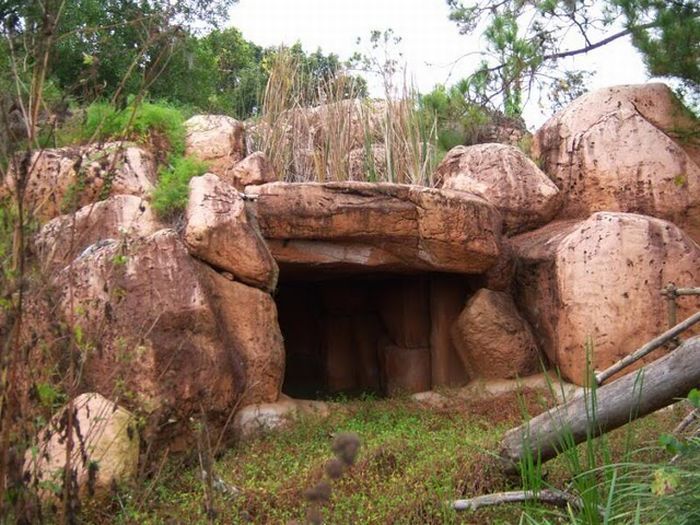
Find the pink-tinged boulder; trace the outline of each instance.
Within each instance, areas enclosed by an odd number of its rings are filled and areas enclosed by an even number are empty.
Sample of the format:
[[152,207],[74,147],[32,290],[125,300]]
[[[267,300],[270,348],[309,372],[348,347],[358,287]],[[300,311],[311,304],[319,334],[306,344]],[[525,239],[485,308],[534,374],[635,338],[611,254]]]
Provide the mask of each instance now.
[[210,171],[227,180],[232,170],[237,163],[244,159],[246,155],[245,128],[244,124],[230,117],[223,115],[195,115],[185,122],[186,134],[186,154],[193,156],[207,163]]
[[189,185],[189,198],[185,216],[186,220],[184,239],[190,253],[215,267],[229,272],[240,281],[269,291],[274,289],[277,283],[278,271],[277,265],[258,229],[254,215],[249,213],[246,203],[235,188],[219,179],[216,175],[210,173],[202,176],[191,178]]
[[[568,380],[580,385],[585,379],[587,346],[591,346],[593,369],[603,370],[661,333],[668,328],[667,309],[660,291],[669,281],[684,287],[697,285],[700,280],[700,247],[678,227],[666,221],[636,214],[598,212],[585,221],[561,221],[514,238],[514,249],[520,260],[517,295],[520,311],[527,317],[539,340],[540,347]],[[679,299],[678,322],[700,309],[700,297],[684,297]],[[652,354],[649,360],[658,357],[663,350]]]
[[124,239],[147,236],[162,228],[147,201],[139,197],[131,195],[116,195],[106,199],[83,207],[74,214],[64,215],[55,218],[44,225],[34,239],[35,248],[44,269],[55,268],[66,264],[75,258],[87,247],[100,240],[111,239]]
[[260,290],[227,279],[211,269],[206,269],[213,308],[221,320],[223,329],[228,337],[227,341],[238,357],[242,359],[245,371],[244,391],[240,406],[277,401],[280,393],[285,369],[285,352],[282,335],[279,327],[276,304],[270,295]]
[[258,151],[249,155],[235,165],[226,180],[238,189],[242,190],[249,185],[258,185],[277,181],[277,176],[272,165],[263,152]]
[[86,393],[75,398],[71,404],[63,407],[38,434],[36,446],[27,452],[24,465],[25,476],[32,488],[37,489],[43,497],[57,496],[46,487],[62,486],[67,457],[67,442],[69,434],[68,419],[68,410],[72,408],[72,424],[71,430],[73,446],[70,458],[70,468],[81,495],[108,495],[114,486],[131,480],[136,477],[139,457],[139,436],[137,430],[137,420],[133,414],[97,393]]
[[323,419],[329,417],[331,413],[329,405],[321,401],[293,399],[283,394],[276,403],[261,403],[244,407],[237,412],[232,424],[234,433],[239,439],[244,440],[253,438],[273,432],[283,430],[289,427],[302,417]]
[[[112,195],[127,194],[144,197],[151,192],[157,179],[156,166],[153,156],[142,149],[128,144],[107,143],[102,145],[94,145],[42,150],[33,154],[27,164],[28,168],[24,199],[26,209],[32,216],[44,221],[74,210]],[[14,192],[18,166],[22,163],[12,162],[4,183],[10,192]]]
[[463,273],[481,273],[495,264],[500,254],[501,217],[497,210],[483,199],[468,193],[395,184],[379,183],[344,182],[340,183],[276,183],[247,188],[246,193],[257,200],[257,215],[261,231],[278,263],[294,267],[309,267],[361,271],[389,270],[394,271],[418,270]]
[[554,183],[523,153],[516,147],[504,144],[489,143],[470,146],[458,146],[450,150],[437,169],[435,175],[438,187],[455,190],[466,191],[479,195],[495,206],[502,213],[504,229],[508,235],[528,230],[547,223],[553,218],[561,204],[560,192]]
[[690,234],[696,241],[700,241],[700,151],[682,138],[682,133],[697,132],[700,124],[690,116],[666,86],[658,84],[606,88],[584,95],[546,122],[534,137],[533,152],[540,160],[544,170],[557,183],[563,194],[564,202],[559,218],[585,218],[594,211],[616,211],[640,213],[672,221]]
[[530,375],[537,372],[540,367],[539,354],[535,340],[527,321],[521,317],[510,295],[482,288],[470,298],[452,328],[453,340],[464,365],[474,376],[491,379],[509,379]]
[[212,427],[223,426],[231,411],[235,407],[245,384],[245,372],[241,357],[227,340],[222,324],[210,301],[207,288],[201,281],[202,268],[188,253],[175,231],[165,229],[147,237],[127,242],[101,241],[89,248],[53,280],[58,293],[58,312],[63,320],[76,327],[84,354],[82,377],[86,387],[105,396],[118,396],[150,417],[147,433],[166,440],[186,436],[189,431],[189,417],[205,408]]

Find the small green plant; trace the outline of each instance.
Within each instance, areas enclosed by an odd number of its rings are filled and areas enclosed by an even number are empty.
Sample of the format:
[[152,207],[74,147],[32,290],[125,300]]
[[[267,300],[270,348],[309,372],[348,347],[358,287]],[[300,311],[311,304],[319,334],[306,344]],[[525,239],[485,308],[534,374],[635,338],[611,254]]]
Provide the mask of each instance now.
[[184,115],[180,110],[168,104],[145,102],[136,106],[130,105],[121,110],[106,102],[96,102],[87,107],[85,124],[83,130],[83,140],[98,140],[123,139],[134,140],[141,143],[153,141],[155,134],[160,137],[168,144],[155,144],[159,147],[164,147],[174,155],[180,156],[184,154],[186,131],[184,127]]
[[207,169],[207,164],[192,157],[176,157],[171,160],[170,166],[161,169],[158,183],[153,193],[153,206],[157,214],[162,217],[171,217],[176,213],[182,211],[186,207],[188,198],[188,185],[191,178],[205,173]]

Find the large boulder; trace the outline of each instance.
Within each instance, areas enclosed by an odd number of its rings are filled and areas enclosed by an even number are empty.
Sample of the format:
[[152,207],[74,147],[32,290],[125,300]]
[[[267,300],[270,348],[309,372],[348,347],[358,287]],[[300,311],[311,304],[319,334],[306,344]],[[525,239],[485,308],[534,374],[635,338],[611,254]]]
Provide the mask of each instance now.
[[263,152],[257,151],[246,157],[235,165],[232,170],[229,177],[234,187],[241,190],[250,185],[258,185],[276,181],[277,176],[272,165]]
[[464,365],[474,376],[491,379],[509,379],[530,375],[538,371],[540,364],[539,354],[535,339],[526,320],[521,317],[510,295],[503,292],[481,289],[472,296],[453,325],[453,340]]
[[302,417],[323,419],[329,417],[331,413],[330,406],[326,403],[321,401],[299,400],[282,395],[276,403],[262,403],[246,406],[237,412],[232,424],[234,433],[239,439],[245,440],[285,429]]
[[275,259],[289,268],[311,269],[316,268],[362,271],[440,271],[462,273],[482,273],[495,264],[500,256],[501,217],[497,210],[483,199],[470,193],[385,183],[346,182],[342,183],[308,183],[300,184],[276,183],[247,188],[246,193],[257,200],[257,214],[262,234],[267,240]]
[[189,199],[185,214],[186,220],[184,239],[190,253],[215,267],[230,273],[243,282],[269,291],[274,289],[277,283],[278,271],[277,265],[258,229],[254,214],[250,214],[244,200],[236,189],[213,174],[206,174],[191,179],[189,185]]
[[560,218],[585,218],[594,211],[616,211],[640,213],[672,221],[686,230],[696,241],[700,240],[700,150],[687,142],[682,133],[696,133],[700,126],[682,106],[666,86],[659,84],[613,87],[596,91],[580,97],[564,110],[547,121],[535,136],[533,150],[548,175],[552,177],[565,195]]
[[186,134],[186,154],[191,155],[207,163],[209,170],[228,182],[233,183],[231,173],[235,165],[246,157],[245,128],[244,124],[230,117],[223,115],[195,115],[185,122]]
[[54,284],[58,293],[58,311],[62,319],[74,326],[83,352],[82,377],[86,387],[105,396],[114,395],[129,401],[129,406],[146,414],[153,425],[149,430],[166,439],[188,435],[189,416],[200,413],[204,406],[211,425],[223,424],[237,403],[246,382],[244,364],[223,329],[224,320],[217,315],[210,301],[207,287],[201,282],[202,268],[189,254],[175,231],[166,229],[130,242],[112,240],[97,242],[55,277]]
[[56,217],[43,226],[34,239],[34,246],[44,269],[53,268],[64,265],[78,256],[84,249],[100,240],[109,239],[124,239],[147,236],[162,228],[149,203],[141,197],[130,195],[115,195],[105,200],[90,204],[82,208],[75,213]]
[[[598,212],[584,221],[562,221],[513,238],[514,249],[520,261],[517,279],[520,310],[527,317],[539,339],[540,346],[553,364],[557,365],[566,379],[578,384],[583,384],[586,372],[586,351],[591,350],[593,369],[603,370],[668,328],[666,305],[659,292],[669,281],[681,286],[696,286],[700,280],[700,247],[678,227],[666,221],[635,214]],[[684,297],[679,299],[678,321],[700,309],[700,298]],[[649,359],[657,358],[660,352],[654,352]]]
[[504,144],[488,143],[471,146],[458,146],[450,150],[437,169],[435,175],[438,187],[455,190],[466,191],[479,195],[494,205],[502,214],[505,233],[512,234],[528,230],[545,224],[553,218],[561,204],[560,192],[554,183],[518,148]]
[[23,164],[27,166],[27,178],[23,196],[26,211],[41,221],[45,221],[67,212],[72,211],[112,195],[127,194],[144,197],[152,191],[157,178],[155,162],[153,156],[142,149],[129,144],[108,143],[100,145],[93,145],[41,150],[33,153],[26,163],[13,162],[4,182],[11,193],[15,191],[16,169]]
[[245,370],[245,383],[243,387],[243,396],[239,404],[243,406],[256,403],[276,402],[280,393],[285,369],[285,352],[282,335],[279,327],[276,304],[270,295],[260,290],[229,280],[213,270],[206,269],[213,307],[222,321],[222,327],[234,352],[242,359]]
[[82,495],[108,495],[115,484],[126,482],[136,477],[139,458],[139,436],[137,430],[137,420],[133,414],[97,393],[85,393],[75,398],[72,403],[62,408],[38,434],[36,444],[27,453],[24,466],[25,479],[44,496],[59,495],[50,493],[47,487],[62,486],[67,453],[66,447],[69,435],[68,411],[72,409],[70,432],[72,436],[72,449],[70,457],[70,468],[77,488]]

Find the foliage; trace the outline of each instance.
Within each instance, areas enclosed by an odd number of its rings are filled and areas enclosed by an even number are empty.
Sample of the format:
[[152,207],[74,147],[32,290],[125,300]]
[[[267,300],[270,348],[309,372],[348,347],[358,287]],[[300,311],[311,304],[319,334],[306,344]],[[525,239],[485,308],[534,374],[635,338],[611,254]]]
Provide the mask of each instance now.
[[441,155],[458,145],[468,145],[477,143],[480,138],[481,132],[491,121],[489,114],[485,109],[469,101],[467,97],[468,81],[462,81],[448,89],[443,86],[436,86],[433,91],[422,96],[420,100],[422,111],[435,119],[438,132],[438,144]]
[[[479,103],[501,106],[508,115],[520,115],[525,100],[533,87],[560,89],[569,85],[579,88],[585,72],[561,70],[560,63],[562,59],[595,50],[616,39],[631,35],[633,44],[642,54],[650,74],[678,79],[692,95],[700,90],[700,12],[696,0],[681,0],[670,2],[663,0],[539,0],[532,2],[508,0],[495,4],[486,0],[465,4],[458,0],[447,0],[450,10],[450,18],[457,23],[463,35],[481,31],[485,42],[484,60],[469,80],[469,97]],[[577,43],[569,48],[565,44],[576,39]],[[604,35],[596,40],[597,33]]]
[[[277,172],[288,181],[336,181],[354,179],[430,185],[436,162],[436,131],[433,118],[419,111],[418,95],[407,86],[399,95],[389,90],[387,99],[382,101],[361,99],[363,85],[358,86],[355,78],[341,70],[328,78],[320,77],[313,82],[309,81],[305,63],[293,49],[281,49],[270,61],[270,75],[266,88],[260,117],[251,129],[251,135],[257,148],[265,152]],[[315,91],[307,88],[317,80],[319,84]],[[307,144],[306,148],[299,148],[299,144]],[[322,105],[311,107],[321,101]]]
[[171,153],[178,156],[184,154],[185,140],[184,116],[180,110],[164,103],[142,103],[138,105],[131,105],[121,110],[108,103],[102,102],[95,102],[86,108],[86,117],[83,129],[83,139],[91,141],[98,140],[102,141],[112,139],[122,138],[142,142],[148,142],[150,137],[157,132],[167,140],[167,145],[159,144]]
[[206,164],[192,157],[174,157],[171,161],[170,165],[161,169],[158,183],[152,195],[152,204],[155,211],[162,217],[168,217],[186,208],[188,197],[188,184],[191,178],[205,173],[207,169]]

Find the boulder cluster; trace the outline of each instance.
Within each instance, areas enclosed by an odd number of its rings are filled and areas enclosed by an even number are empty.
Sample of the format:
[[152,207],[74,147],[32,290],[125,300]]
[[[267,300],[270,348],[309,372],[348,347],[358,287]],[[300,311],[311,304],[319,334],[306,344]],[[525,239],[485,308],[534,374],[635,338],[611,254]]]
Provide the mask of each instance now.
[[[698,127],[665,85],[612,87],[585,95],[548,121],[533,137],[533,159],[512,145],[490,143],[452,149],[437,169],[434,188],[358,181],[319,183],[281,183],[262,152],[247,153],[245,125],[225,116],[197,116],[188,121],[187,151],[210,164],[210,173],[191,179],[187,209],[177,225],[163,224],[151,210],[149,195],[158,177],[152,155],[137,146],[109,144],[42,151],[24,193],[25,205],[46,222],[34,240],[35,252],[53,284],[60,317],[77,325],[91,346],[82,369],[83,390],[118,399],[149,418],[151,438],[167,441],[173,449],[188,447],[189,418],[204,411],[214,428],[224,429],[237,411],[236,425],[262,417],[279,421],[272,404],[279,402],[287,415],[304,409],[282,393],[286,367],[299,378],[318,368],[329,391],[370,388],[388,393],[424,391],[442,385],[462,385],[475,378],[514,379],[556,366],[564,378],[579,385],[586,381],[587,357],[595,370],[605,368],[667,328],[666,307],[658,292],[670,281],[681,287],[700,285],[700,149],[678,132]],[[679,298],[678,321],[700,308],[698,298]],[[76,197],[77,212],[61,216],[61,203]],[[310,350],[311,343],[325,346],[321,355]],[[306,286],[332,278],[335,285]],[[74,197],[70,193],[78,182],[82,191]],[[301,361],[287,363],[292,351]]]

